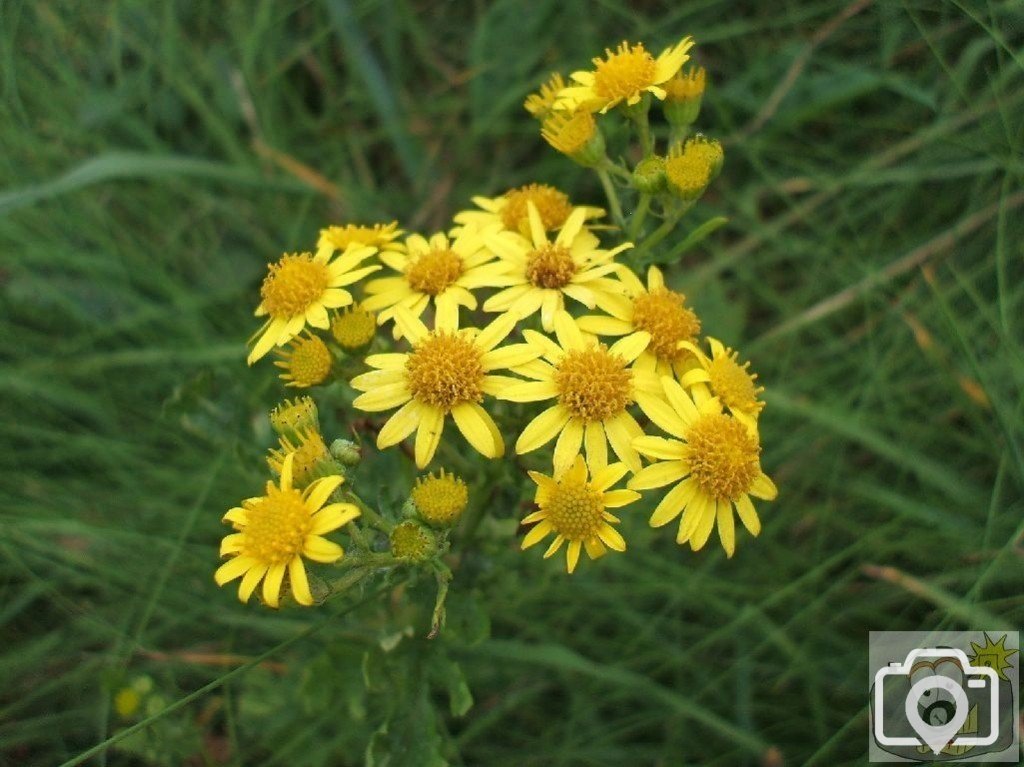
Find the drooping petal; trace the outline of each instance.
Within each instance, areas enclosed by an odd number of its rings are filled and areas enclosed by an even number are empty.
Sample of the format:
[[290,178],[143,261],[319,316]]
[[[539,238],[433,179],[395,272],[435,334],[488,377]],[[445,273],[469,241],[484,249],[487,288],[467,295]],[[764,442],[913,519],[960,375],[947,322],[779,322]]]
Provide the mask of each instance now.
[[435,453],[440,441],[444,426],[444,412],[437,407],[423,407],[421,420],[417,428],[415,443],[415,460],[418,468],[423,469],[429,464]]
[[263,580],[262,594],[263,600],[267,606],[274,608],[279,606],[280,589],[286,569],[286,564],[275,564],[270,566]]
[[314,602],[310,589],[305,567],[301,557],[295,556],[288,565],[289,582],[293,596],[298,603],[305,606],[311,606]]
[[424,407],[418,400],[410,400],[390,417],[378,434],[376,444],[379,449],[385,449],[394,445],[406,438],[415,430],[420,420]]
[[569,420],[571,416],[568,410],[561,405],[557,404],[547,409],[530,422],[518,438],[516,445],[516,452],[520,454],[530,452],[546,444],[552,440]]
[[502,456],[504,452],[504,443],[496,424],[487,412],[477,402],[463,402],[451,409],[451,413],[457,427],[469,443],[479,452],[487,458],[496,458]]

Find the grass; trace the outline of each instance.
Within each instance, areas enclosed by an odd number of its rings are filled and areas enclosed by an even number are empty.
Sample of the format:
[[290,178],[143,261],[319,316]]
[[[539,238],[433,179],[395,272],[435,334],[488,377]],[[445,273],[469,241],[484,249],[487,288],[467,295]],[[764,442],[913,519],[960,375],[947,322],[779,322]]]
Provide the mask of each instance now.
[[[866,751],[867,631],[1011,627],[1024,623],[1024,398],[1024,250],[1024,14],[1015,2],[634,3],[516,2],[428,4],[397,0],[286,3],[7,2],[0,7],[0,360],[0,426],[7,449],[0,461],[0,764],[386,764],[393,765],[648,765],[863,764]],[[695,556],[639,523],[628,528],[631,551],[569,577],[529,555],[469,558],[454,582],[449,627],[439,641],[396,635],[419,619],[399,602],[339,600],[313,612],[248,609],[211,582],[223,510],[258,487],[269,433],[263,414],[281,391],[266,366],[246,370],[243,359],[260,272],[268,259],[310,241],[324,223],[399,218],[411,229],[438,229],[475,194],[535,180],[559,183],[580,199],[601,202],[599,186],[545,148],[519,102],[551,68],[571,70],[626,35],[659,46],[692,32],[713,81],[700,124],[726,141],[726,168],[692,222],[724,214],[730,222],[684,256],[676,271],[711,333],[739,347],[767,384],[763,463],[781,487],[759,540],[743,539],[733,561],[713,546]],[[153,685],[141,713],[127,722],[111,710],[112,694],[141,677]],[[494,503],[493,533],[507,532],[516,510]],[[407,583],[410,604],[433,599],[427,584]]]

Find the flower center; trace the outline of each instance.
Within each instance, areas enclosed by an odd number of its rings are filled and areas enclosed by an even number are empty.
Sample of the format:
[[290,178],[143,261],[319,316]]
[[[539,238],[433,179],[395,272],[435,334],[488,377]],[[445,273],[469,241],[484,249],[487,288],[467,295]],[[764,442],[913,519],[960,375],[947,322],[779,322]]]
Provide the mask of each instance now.
[[316,429],[318,422],[318,409],[312,398],[303,396],[293,401],[285,399],[270,412],[270,421],[275,430],[279,432],[287,430],[300,431],[307,429]]
[[570,250],[564,246],[549,244],[529,253],[526,268],[526,276],[532,285],[540,288],[559,289],[568,284],[575,273],[577,268],[571,256]]
[[449,411],[453,406],[462,402],[481,400],[484,371],[481,361],[481,353],[475,345],[459,335],[436,330],[417,345],[408,358],[405,367],[408,386],[414,398],[423,403]]
[[676,360],[689,353],[676,347],[680,341],[692,341],[700,331],[700,322],[695,313],[684,305],[685,295],[663,288],[659,288],[636,296],[633,303],[633,322],[634,326],[651,334],[650,347],[657,357],[669,361]]
[[430,532],[414,521],[408,520],[397,525],[392,531],[389,537],[392,554],[398,559],[415,562],[423,561],[433,553],[436,546],[434,538]]
[[244,537],[242,554],[268,564],[285,564],[299,554],[311,527],[311,518],[299,491],[293,489],[285,491],[271,488],[268,496],[260,498],[248,506],[248,521],[242,530]]
[[374,314],[359,307],[349,307],[333,319],[331,326],[332,334],[339,344],[346,349],[357,349],[369,343],[374,338],[376,331],[376,319]]
[[615,52],[606,49],[606,59],[595,59],[594,90],[597,95],[605,99],[627,98],[638,93],[653,84],[656,68],[656,61],[644,48],[642,44],[630,45],[623,41]]
[[559,400],[573,415],[586,421],[602,421],[623,411],[633,399],[632,373],[626,368],[626,362],[617,355],[610,354],[604,344],[590,349],[567,352],[558,365],[554,377],[555,382],[559,390]]
[[406,269],[405,276],[410,286],[413,290],[435,296],[441,293],[456,281],[463,274],[463,261],[455,252],[447,249],[433,250],[423,254]]
[[734,351],[731,355],[720,356],[712,361],[708,368],[708,373],[712,389],[722,402],[731,409],[749,413],[756,413],[759,409],[757,399],[757,390],[753,378],[747,369],[749,362],[741,366],[736,360]]
[[326,345],[319,337],[311,335],[297,338],[283,364],[292,378],[295,385],[305,387],[314,386],[324,381],[329,374],[332,366],[332,356]]
[[543,507],[547,513],[547,518],[556,532],[571,540],[585,540],[595,537],[603,522],[604,507],[602,494],[593,489],[586,483],[572,483],[564,479],[559,484],[557,489],[552,491],[544,503]]
[[707,157],[702,152],[686,151],[676,155],[670,155],[665,164],[665,170],[668,181],[680,191],[687,194],[697,194],[707,186],[710,180],[711,166]]
[[316,301],[320,298],[329,285],[329,271],[325,264],[313,261],[311,253],[285,254],[278,262],[267,266],[269,271],[261,286],[261,296],[263,304],[272,318],[288,318],[302,314]]
[[533,202],[537,210],[545,230],[553,230],[562,226],[573,210],[567,195],[549,185],[532,184],[510,190],[505,195],[506,204],[501,211],[502,222],[506,229],[529,233],[528,202]]
[[694,423],[687,434],[688,458],[692,477],[704,493],[717,499],[735,501],[749,489],[760,472],[759,459],[760,447],[756,438],[739,422],[724,414],[709,414],[701,417]]
[[418,480],[411,494],[412,500],[423,519],[432,525],[448,526],[455,522],[468,503],[468,488],[463,480],[442,470],[439,478],[432,475]]
[[281,450],[272,450],[267,462],[276,474],[280,475],[284,460],[289,453],[293,453],[293,485],[300,488],[304,487],[323,474],[324,462],[330,460],[329,450],[317,430],[308,430],[298,435],[298,447],[287,437],[281,437]]

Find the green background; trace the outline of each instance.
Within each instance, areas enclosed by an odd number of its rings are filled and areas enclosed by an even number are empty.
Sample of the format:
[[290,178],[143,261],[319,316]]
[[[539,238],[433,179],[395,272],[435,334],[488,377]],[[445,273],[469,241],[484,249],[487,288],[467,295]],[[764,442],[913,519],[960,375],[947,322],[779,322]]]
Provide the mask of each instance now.
[[[4,2],[0,8],[0,428],[0,764],[54,765],[86,754],[89,764],[490,765],[702,765],[863,764],[867,746],[867,631],[1015,627],[1022,622],[1024,444],[1022,321],[1024,18],[1019,2],[577,2],[420,3],[401,0],[317,2]],[[699,126],[725,143],[726,169],[688,220],[731,219],[672,270],[713,335],[739,347],[767,387],[762,460],[781,490],[777,501],[759,505],[765,529],[757,541],[742,533],[733,561],[714,545],[695,555],[635,516],[626,527],[631,549],[566,576],[558,561],[515,552],[513,509],[489,503],[505,542],[456,573],[448,631],[431,644],[403,605],[431,602],[429,583],[348,614],[345,598],[314,611],[267,612],[212,584],[223,510],[260,489],[270,435],[264,413],[281,392],[268,364],[246,369],[243,350],[264,264],[284,251],[309,246],[323,224],[398,219],[409,229],[438,230],[474,195],[536,180],[561,185],[580,202],[602,203],[595,180],[546,148],[520,102],[552,69],[573,70],[625,36],[661,47],[692,33],[711,82]],[[111,708],[112,693],[143,678],[151,686],[137,715],[123,720]],[[338,433],[358,419],[341,408],[328,415]],[[400,465],[382,460],[378,482]],[[110,750],[86,751],[114,736]]]

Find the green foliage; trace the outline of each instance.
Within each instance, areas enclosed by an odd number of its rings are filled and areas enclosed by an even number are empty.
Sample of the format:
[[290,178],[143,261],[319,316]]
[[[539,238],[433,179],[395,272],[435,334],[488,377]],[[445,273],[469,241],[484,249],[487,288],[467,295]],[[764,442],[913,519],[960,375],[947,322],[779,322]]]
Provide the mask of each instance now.
[[[401,0],[224,3],[54,2],[0,4],[0,427],[7,447],[0,466],[0,764],[611,765],[860,764],[865,751],[867,631],[882,630],[1020,625],[1024,496],[1024,215],[1024,70],[1020,3],[731,3],[517,2],[428,4]],[[306,611],[244,607],[212,582],[224,508],[260,490],[271,433],[265,414],[282,390],[268,367],[244,368],[253,301],[265,262],[314,238],[323,224],[401,218],[409,227],[437,230],[475,194],[541,180],[597,204],[602,193],[585,172],[546,148],[520,101],[555,68],[568,73],[626,36],[660,47],[691,32],[710,79],[699,124],[724,142],[727,165],[688,220],[705,228],[654,253],[702,314],[706,331],[741,350],[767,387],[762,461],[781,489],[757,541],[744,536],[732,561],[713,545],[695,555],[645,525],[646,505],[625,519],[631,556],[584,562],[573,576],[533,551],[500,560],[469,553],[456,570],[443,633],[428,641],[434,579],[402,580]],[[515,467],[495,461],[480,476],[452,449],[444,464],[470,479],[471,507],[487,513],[458,533],[516,544],[521,492]],[[398,510],[414,477],[407,462],[383,453],[357,478],[375,504]],[[154,680],[148,701],[128,719],[113,710],[113,696],[142,674]],[[329,437],[351,437],[348,404],[321,416]]]

